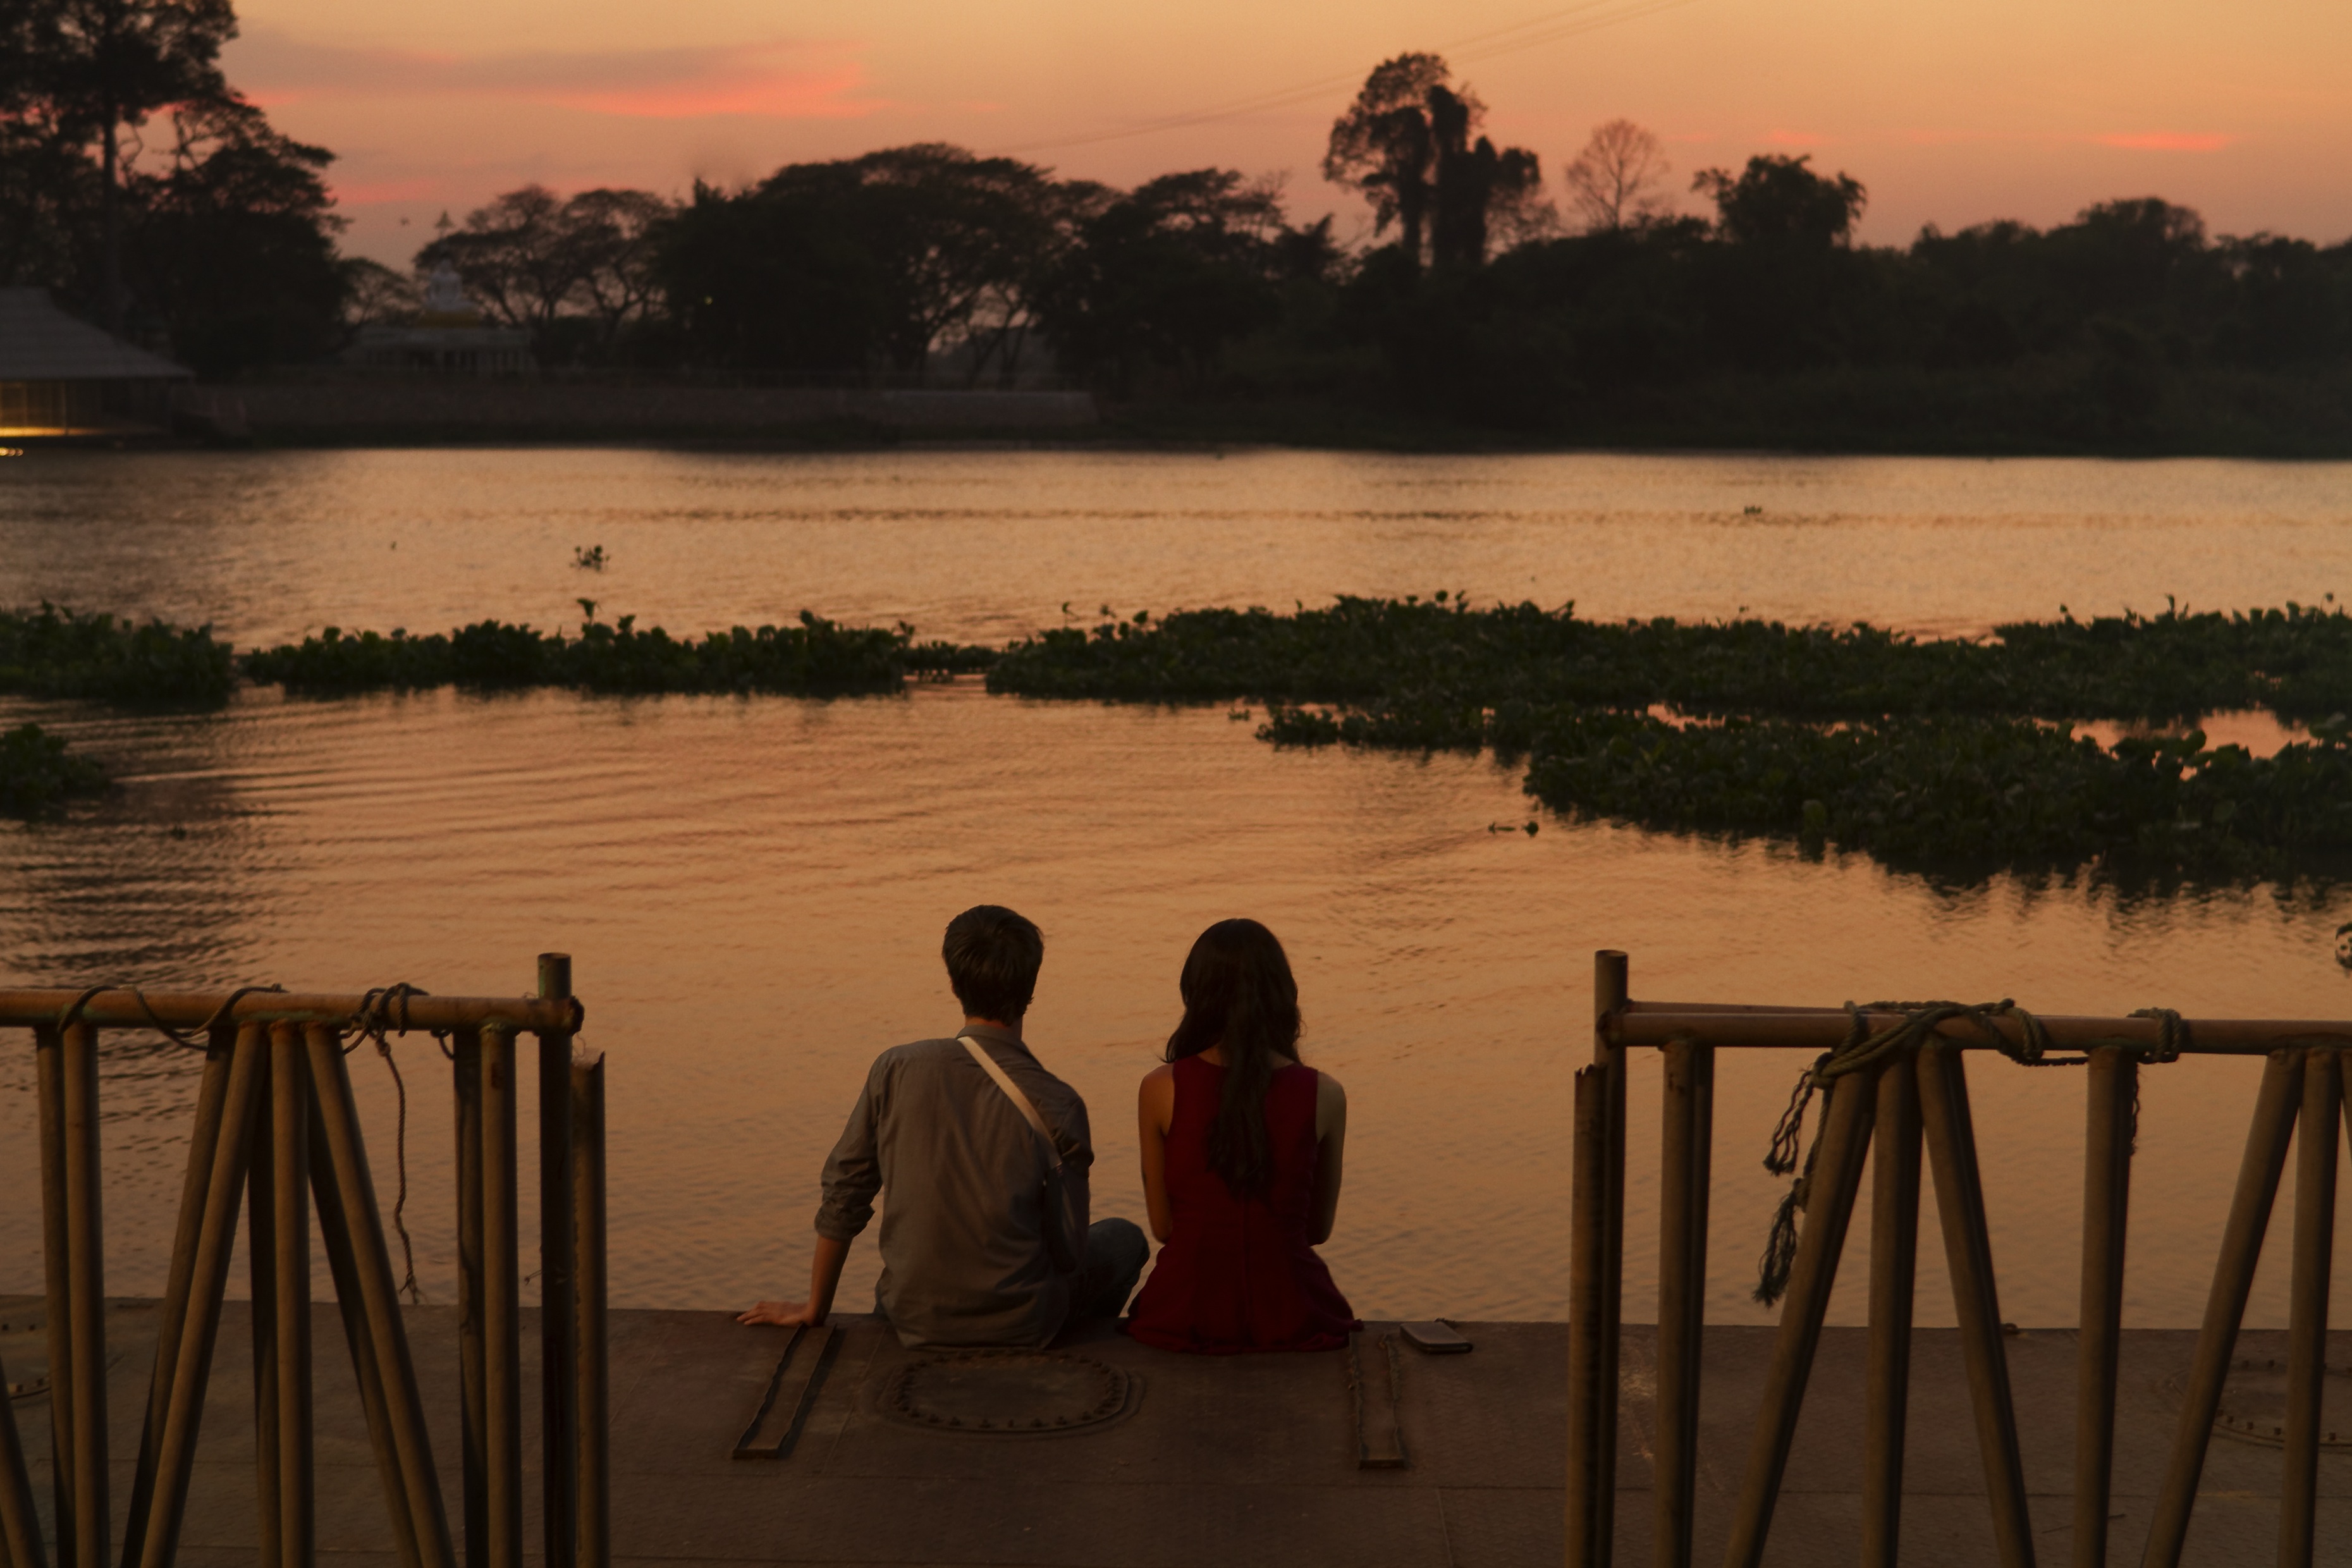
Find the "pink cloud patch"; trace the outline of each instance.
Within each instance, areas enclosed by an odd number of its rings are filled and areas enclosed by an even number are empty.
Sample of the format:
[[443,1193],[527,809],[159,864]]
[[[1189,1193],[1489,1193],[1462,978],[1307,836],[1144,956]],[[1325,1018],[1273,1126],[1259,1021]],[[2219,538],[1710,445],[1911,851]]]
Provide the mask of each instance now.
[[2212,152],[2227,146],[2233,138],[2224,134],[2174,132],[2103,134],[2094,139],[2099,144],[2121,149],[2168,152]]
[[1773,129],[1767,133],[1765,140],[1769,145],[1794,148],[1811,148],[1822,145],[1827,139],[1813,133],[1788,129]]
[[317,45],[257,28],[236,45],[232,68],[256,101],[287,103],[328,93],[341,97],[466,98],[540,103],[610,115],[669,119],[732,116],[796,119],[856,117],[885,107],[881,100],[856,96],[866,82],[865,69],[845,45],[782,42],[588,52],[538,52],[466,58],[437,52]]

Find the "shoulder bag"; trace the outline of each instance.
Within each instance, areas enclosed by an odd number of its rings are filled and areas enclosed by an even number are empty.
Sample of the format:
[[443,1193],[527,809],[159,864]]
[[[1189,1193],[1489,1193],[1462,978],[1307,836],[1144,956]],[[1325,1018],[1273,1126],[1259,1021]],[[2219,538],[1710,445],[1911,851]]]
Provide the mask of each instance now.
[[1077,1271],[1081,1261],[1074,1238],[1068,1235],[1066,1168],[1055,1139],[1041,1112],[980,1043],[966,1035],[958,1040],[1013,1104],[1044,1144],[1048,1167],[1042,1180],[1040,1200],[1042,1237],[1056,1271],[1066,1275]]

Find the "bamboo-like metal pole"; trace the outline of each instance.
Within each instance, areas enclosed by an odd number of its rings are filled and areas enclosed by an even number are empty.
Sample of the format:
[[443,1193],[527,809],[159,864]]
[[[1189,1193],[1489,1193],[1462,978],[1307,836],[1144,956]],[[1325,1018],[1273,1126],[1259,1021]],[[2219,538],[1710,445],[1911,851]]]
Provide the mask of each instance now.
[[81,1568],[107,1568],[111,1552],[104,1302],[103,1243],[97,1029],[86,1022],[75,1022],[61,1031],[68,1254],[68,1308],[71,1317],[73,1483],[75,1557]]
[[178,1340],[169,1402],[158,1429],[155,1482],[147,1525],[139,1542],[139,1568],[166,1568],[175,1557],[221,1312],[222,1299],[232,1261],[239,1205],[247,1187],[248,1162],[267,1073],[268,1042],[263,1026],[245,1025],[236,1039],[191,1273],[187,1321]]
[[[0,1026],[50,1028],[65,1008],[77,1007],[76,1016],[96,1027],[147,1029],[158,1022],[179,1028],[220,1025],[322,1022],[346,1027],[382,997],[357,994],[300,994],[249,989],[242,993],[152,993],[119,988],[87,994],[77,991],[0,989]],[[577,1030],[584,1016],[578,1002],[566,998],[488,998],[433,995],[410,992],[398,1000],[398,1024],[405,1029],[470,1030],[491,1025],[512,1030]]]
[[456,1098],[460,1374],[461,1378],[461,1460],[466,1564],[470,1568],[485,1568],[488,1562],[486,1364],[483,1329],[485,1305],[480,1032],[462,1029],[452,1037],[453,1072]]
[[601,1056],[592,1063],[574,1062],[571,1068],[573,1129],[579,1321],[577,1416],[580,1422],[578,1562],[581,1568],[611,1568],[611,1552],[607,1302],[608,1291],[605,1165],[605,1100],[604,1062]]
[[1937,1042],[1920,1050],[1917,1067],[1923,1128],[1932,1169],[1966,1371],[1969,1381],[1996,1545],[2003,1568],[2033,1568],[2035,1558],[1984,1202],[1962,1056],[1957,1048]]
[[1759,1568],[1860,1183],[1875,1113],[1875,1070],[1866,1069],[1833,1080],[1808,1186],[1803,1222],[1727,1552],[1727,1568]]
[[[386,1500],[394,1514],[407,1520],[417,1561],[425,1568],[454,1568],[455,1552],[381,1217],[345,1059],[331,1029],[314,1026],[307,1034],[322,1159],[313,1155],[313,1183],[320,1192],[322,1236],[339,1229],[348,1239],[353,1286],[346,1290],[339,1282],[348,1329],[356,1308],[363,1323],[367,1363],[383,1394],[384,1425],[394,1466],[385,1483],[400,1494]],[[319,1181],[323,1173],[333,1179],[332,1197]]]
[[1895,1568],[1898,1562],[1919,1213],[1922,1131],[1916,1062],[1906,1054],[1888,1062],[1879,1075],[1872,1156],[1873,1192],[1866,1425],[1863,1496],[1863,1563],[1865,1568]]
[[1602,1210],[1605,1203],[1606,1078],[1599,1068],[1584,1068],[1573,1074],[1570,1293],[1566,1497],[1566,1563],[1569,1568],[1592,1568],[1606,1559],[1596,1533],[1601,1513],[1597,1498],[1601,1426],[1615,1422],[1614,1402],[1602,1380],[1601,1291]]
[[486,1407],[485,1445],[488,1568],[521,1568],[522,1435],[520,1421],[516,1048],[512,1032],[486,1027],[480,1036],[483,1305]]
[[2157,1497],[2143,1559],[2144,1568],[2179,1568],[2211,1432],[2299,1110],[2304,1052],[2289,1048],[2273,1053],[2265,1066],[2189,1374],[2184,1385],[2181,1414],[2167,1470]]
[[315,1558],[310,1322],[309,1078],[300,1026],[279,1023],[271,1027],[271,1148],[277,1375],[279,1539],[281,1568],[312,1568]]
[[[13,1410],[13,1401],[0,1395],[0,1568],[47,1568],[43,1535],[26,1458]],[[0,1367],[0,1391],[5,1387],[5,1367]]]
[[72,1568],[81,1561],[75,1534],[73,1352],[70,1260],[72,1242],[67,1194],[67,1155],[64,1050],[59,1034],[52,1025],[35,1029],[43,1219],[47,1352],[49,1363],[53,1515],[59,1568]]
[[2072,1560],[2074,1568],[2106,1568],[2127,1223],[2138,1066],[2137,1053],[2126,1047],[2105,1047],[2093,1053],[2087,1069],[2085,1158]]
[[177,1347],[185,1325],[195,1258],[226,1099],[235,1031],[222,1026],[212,1031],[198,1092],[166,1286],[158,1320],[158,1338],[127,1521],[122,1562],[138,1563],[152,1507],[157,1448],[177,1366]]
[[[542,1405],[542,1556],[547,1568],[575,1568],[577,1555],[579,1441],[575,1203],[572,1163],[573,1113],[571,1080],[572,1034],[568,1029],[541,1031],[537,1036],[541,1237]],[[538,993],[542,999],[572,996],[572,963],[568,954],[544,953],[539,957]]]
[[1662,1141],[1655,1458],[1654,1464],[1654,1563],[1657,1568],[1689,1568],[1695,1542],[1701,1358],[1704,1330],[1715,1065],[1713,1047],[1676,1042],[1665,1047]]
[[283,1557],[280,1443],[279,1359],[277,1313],[276,1164],[273,1127],[275,1082],[281,1065],[276,1048],[265,1033],[259,1096],[248,1161],[247,1219],[255,1421],[257,1561],[261,1568],[278,1568]]
[[1606,1087],[1603,1231],[1601,1258],[1601,1383],[1602,1409],[1598,1436],[1595,1510],[1596,1568],[1608,1568],[1613,1559],[1619,1424],[1626,1129],[1627,1048],[1601,1029],[1604,987],[1621,1000],[1629,997],[1629,962],[1624,952],[1596,952],[1596,1020],[1594,1066],[1603,1071]]
[[2290,1289],[2290,1329],[2278,1563],[2284,1568],[2310,1568],[2315,1556],[2318,1451],[2322,1435],[2326,1344],[2338,1171],[2338,1129],[2344,1091],[2341,1052],[2314,1049],[2306,1054],[2295,1151],[2297,1163],[2294,1257]]
[[[374,1353],[372,1328],[340,1173],[329,1143],[313,1053],[308,1125],[310,1181],[316,1205],[320,1244],[328,1258],[352,1370],[385,1498],[387,1518],[402,1568],[421,1568],[422,1558],[392,1426],[387,1392]],[[341,1057],[331,1027],[310,1025],[304,1028],[306,1049],[314,1048],[322,1035],[330,1051]]]

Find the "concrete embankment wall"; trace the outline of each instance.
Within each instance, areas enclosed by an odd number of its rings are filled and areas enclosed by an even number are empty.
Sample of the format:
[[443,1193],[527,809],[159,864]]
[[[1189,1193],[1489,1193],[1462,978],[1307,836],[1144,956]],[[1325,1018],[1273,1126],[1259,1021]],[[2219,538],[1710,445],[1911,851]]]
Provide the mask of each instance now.
[[235,388],[251,434],[262,439],[326,440],[409,436],[537,438],[781,435],[814,426],[863,425],[896,431],[1053,431],[1090,427],[1099,418],[1093,398],[1084,391],[894,390],[583,384],[549,382],[356,381],[245,385]]

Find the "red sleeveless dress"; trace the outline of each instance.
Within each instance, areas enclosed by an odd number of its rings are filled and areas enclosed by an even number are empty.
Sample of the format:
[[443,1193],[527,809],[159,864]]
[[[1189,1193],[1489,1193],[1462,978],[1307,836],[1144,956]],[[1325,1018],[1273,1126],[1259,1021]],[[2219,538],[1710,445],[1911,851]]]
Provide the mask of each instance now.
[[1165,1142],[1165,1173],[1173,1232],[1132,1307],[1127,1328],[1131,1337],[1163,1349],[1213,1354],[1278,1350],[1308,1351],[1339,1348],[1360,1325],[1311,1244],[1317,1159],[1315,1128],[1318,1075],[1301,1065],[1280,1068],[1273,1076],[1265,1105],[1274,1173],[1265,1196],[1238,1202],[1207,1163],[1208,1136],[1218,1110],[1224,1069],[1195,1056],[1173,1063],[1174,1112]]

